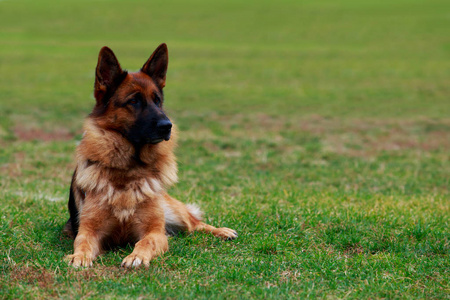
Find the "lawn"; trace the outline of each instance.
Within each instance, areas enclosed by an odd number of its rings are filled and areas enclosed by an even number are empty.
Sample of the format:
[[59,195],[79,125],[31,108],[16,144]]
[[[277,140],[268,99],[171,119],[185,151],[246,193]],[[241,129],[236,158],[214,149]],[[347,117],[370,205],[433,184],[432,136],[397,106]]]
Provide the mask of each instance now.
[[[450,299],[450,5],[447,0],[339,1],[170,1],[0,0],[0,240],[1,298],[194,298],[198,299],[287,298],[385,298]],[[122,259],[133,251],[131,246],[104,253],[90,269],[73,269],[63,261],[73,250],[72,241],[61,233],[68,216],[67,202],[76,145],[81,138],[83,120],[93,107],[94,72],[99,49],[106,44],[114,50],[124,68],[138,70],[161,41],[168,43],[170,59],[165,96],[166,111],[180,130],[178,151],[179,182],[169,193],[182,201],[201,205],[208,223],[237,229],[240,238],[225,242],[199,232],[169,238],[169,252],[153,261],[149,268],[125,270],[119,267]]]

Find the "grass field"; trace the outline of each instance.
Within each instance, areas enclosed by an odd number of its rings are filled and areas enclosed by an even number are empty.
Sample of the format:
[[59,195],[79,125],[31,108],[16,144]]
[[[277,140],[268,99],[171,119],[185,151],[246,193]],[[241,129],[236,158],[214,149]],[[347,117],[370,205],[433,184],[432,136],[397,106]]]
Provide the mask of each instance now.
[[[0,240],[1,298],[226,298],[230,299],[253,298],[387,298],[450,299],[450,5],[447,0],[341,1],[96,1],[0,0]],[[124,67],[137,71],[160,42],[168,43],[170,59],[166,90],[166,110],[181,130],[178,152],[180,183],[169,192],[184,202],[197,203],[204,209],[207,222],[236,229],[240,238],[227,243],[199,233],[169,238],[169,252],[152,262],[148,269],[126,270],[119,268],[121,260],[131,252],[131,246],[108,252],[98,258],[91,269],[72,269],[62,259],[73,251],[72,241],[60,232],[69,215],[66,207],[76,144],[81,138],[82,122],[93,106],[94,70],[99,49],[106,44],[113,49]]]

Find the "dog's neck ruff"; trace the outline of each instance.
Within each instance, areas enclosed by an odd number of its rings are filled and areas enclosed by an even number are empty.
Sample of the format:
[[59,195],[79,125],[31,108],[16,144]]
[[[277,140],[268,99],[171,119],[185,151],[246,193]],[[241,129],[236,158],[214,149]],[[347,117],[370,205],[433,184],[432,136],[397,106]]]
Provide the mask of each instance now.
[[136,205],[146,200],[160,196],[168,187],[177,181],[177,168],[173,150],[174,144],[173,140],[154,145],[146,145],[141,149],[139,157],[142,163],[136,164],[135,150],[132,144],[119,133],[99,128],[92,119],[88,119],[84,125],[85,132],[82,140],[77,148],[78,162],[75,179],[76,185],[85,192],[87,197],[91,197],[101,202],[105,202],[110,205],[116,217],[121,221],[125,221],[134,213]]

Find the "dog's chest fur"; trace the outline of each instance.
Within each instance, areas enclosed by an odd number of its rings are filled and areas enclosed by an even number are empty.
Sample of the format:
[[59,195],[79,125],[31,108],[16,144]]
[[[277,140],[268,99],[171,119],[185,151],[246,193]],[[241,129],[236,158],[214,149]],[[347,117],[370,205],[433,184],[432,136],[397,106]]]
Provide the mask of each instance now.
[[[177,181],[177,169],[174,155],[172,151],[173,141],[143,149],[140,154],[141,164],[137,166],[135,162],[135,148],[125,140],[120,134],[113,132],[100,130],[88,120],[85,125],[85,133],[83,139],[77,149],[78,163],[74,180],[75,186],[88,196],[100,206],[110,208],[112,213],[119,221],[124,222],[134,215],[138,205],[144,201],[154,200],[161,196],[166,188]],[[76,199],[76,204],[81,214],[83,203],[82,199]]]
[[109,206],[115,216],[121,221],[125,221],[133,215],[138,204],[146,200],[154,199],[162,194],[164,190],[163,185],[160,180],[151,176],[141,178],[139,177],[131,176],[122,170],[107,168],[100,166],[96,163],[91,163],[88,161],[83,161],[77,167],[77,173],[75,179],[77,186],[86,193],[90,193],[100,206]]

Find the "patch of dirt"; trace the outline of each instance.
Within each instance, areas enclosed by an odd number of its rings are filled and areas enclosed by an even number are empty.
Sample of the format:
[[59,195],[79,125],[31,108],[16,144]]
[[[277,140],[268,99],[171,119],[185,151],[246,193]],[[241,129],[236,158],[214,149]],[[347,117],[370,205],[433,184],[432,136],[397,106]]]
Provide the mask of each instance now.
[[[372,156],[384,151],[390,152],[402,150],[418,150],[423,151],[450,150],[450,119],[435,120],[422,118],[417,120],[373,119],[353,119],[327,118],[317,115],[296,119],[270,116],[263,114],[246,115],[239,114],[230,116],[209,116],[220,123],[227,129],[227,135],[233,138],[257,140],[266,140],[280,145],[282,149],[289,149],[295,146],[295,137],[317,137],[325,151],[344,155],[361,157]],[[301,142],[297,146],[301,146]]]
[[37,285],[41,288],[52,288],[55,282],[54,275],[56,275],[52,273],[43,268],[27,267],[15,267],[10,274],[10,278],[12,282],[18,282],[16,283],[24,282],[28,284]]
[[301,275],[300,271],[296,270],[284,270],[280,275],[280,280],[281,282],[298,281],[299,277],[301,277]]
[[52,131],[45,131],[39,128],[28,128],[17,126],[13,130],[14,134],[19,140],[26,141],[38,140],[41,141],[63,141],[72,140],[75,136],[66,129],[62,128],[56,129]]
[[11,178],[19,177],[22,175],[22,171],[23,169],[20,163],[19,162],[23,161],[23,160],[25,156],[24,152],[18,152],[14,154],[15,162],[7,163],[0,165],[0,174],[5,175]]
[[342,126],[339,131],[333,132],[325,132],[322,136],[322,143],[327,151],[353,156],[371,156],[383,151],[392,152],[403,150],[418,150],[427,152],[438,150],[450,150],[450,129],[446,130],[426,131],[426,124],[410,122],[398,123],[381,123],[377,122],[375,123],[355,124]]
[[364,250],[362,246],[358,243],[347,247],[344,251],[344,254],[348,256],[350,256],[360,254],[364,252]]

